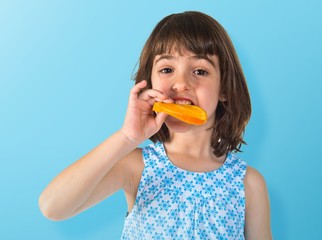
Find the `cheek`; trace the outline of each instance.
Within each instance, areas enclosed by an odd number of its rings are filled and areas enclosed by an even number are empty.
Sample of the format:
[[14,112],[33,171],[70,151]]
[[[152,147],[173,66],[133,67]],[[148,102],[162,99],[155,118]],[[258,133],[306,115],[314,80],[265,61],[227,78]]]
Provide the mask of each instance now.
[[151,76],[151,80],[152,88],[160,91],[164,93],[166,93],[168,90],[166,82],[161,80],[160,77],[156,74],[152,74]]
[[164,88],[163,84],[162,84],[158,81],[152,81],[152,88],[159,91],[164,92],[165,92],[165,88]]
[[160,81],[158,79],[157,73],[156,75],[153,71],[151,75],[151,80],[152,88],[154,89],[158,89],[160,84]]
[[205,105],[206,106],[200,106],[206,111],[208,119],[211,120],[209,119],[214,119],[216,114],[216,110],[218,105],[218,100],[212,99],[212,101],[209,101],[209,98],[208,101]]
[[219,99],[219,90],[218,88],[213,86],[209,86],[209,87],[204,89],[204,91],[199,93],[199,101],[200,107],[204,108],[208,115],[212,115],[215,111],[216,110]]

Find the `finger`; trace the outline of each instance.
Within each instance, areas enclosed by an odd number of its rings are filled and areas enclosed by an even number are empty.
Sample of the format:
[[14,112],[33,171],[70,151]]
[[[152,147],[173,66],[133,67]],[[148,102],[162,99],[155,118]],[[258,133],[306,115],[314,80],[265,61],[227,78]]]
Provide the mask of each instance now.
[[161,102],[168,103],[174,103],[173,99],[169,98],[166,99]]
[[156,102],[171,103],[175,102],[171,99],[169,98],[164,99],[156,98],[154,99],[152,99],[154,100],[150,102],[151,101],[149,101],[151,105],[152,105]]
[[166,95],[161,92],[157,90],[151,89],[145,91],[140,95],[140,99],[154,103],[155,101],[159,101],[163,102],[165,101],[169,101],[169,99]]
[[140,82],[135,85],[134,86],[131,90],[130,93],[130,99],[137,99],[138,97],[138,93],[143,89],[146,87],[147,83],[144,79],[143,81]]
[[168,114],[162,112],[158,112],[160,113],[157,113],[155,118],[156,124],[157,124],[160,129],[162,125],[165,121],[168,116]]

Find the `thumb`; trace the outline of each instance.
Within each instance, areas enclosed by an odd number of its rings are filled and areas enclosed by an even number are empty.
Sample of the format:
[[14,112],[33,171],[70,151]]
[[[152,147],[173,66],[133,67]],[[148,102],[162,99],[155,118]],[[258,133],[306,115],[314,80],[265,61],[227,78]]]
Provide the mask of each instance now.
[[155,118],[155,120],[159,128],[159,130],[166,119],[168,115],[168,114],[161,112],[157,113],[157,114]]

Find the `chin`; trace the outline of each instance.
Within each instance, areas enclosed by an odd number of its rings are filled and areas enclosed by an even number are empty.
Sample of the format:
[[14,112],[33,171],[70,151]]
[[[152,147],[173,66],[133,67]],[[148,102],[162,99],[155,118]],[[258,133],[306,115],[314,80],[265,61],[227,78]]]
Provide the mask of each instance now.
[[189,124],[177,119],[170,117],[169,116],[165,122],[166,125],[171,132],[181,133],[188,132],[186,131],[190,130],[196,126],[194,125]]

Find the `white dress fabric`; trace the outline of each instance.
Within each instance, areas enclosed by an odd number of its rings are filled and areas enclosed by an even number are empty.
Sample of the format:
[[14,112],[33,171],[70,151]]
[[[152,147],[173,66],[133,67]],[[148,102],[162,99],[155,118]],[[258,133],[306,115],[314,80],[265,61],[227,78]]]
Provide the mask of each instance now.
[[244,239],[245,209],[245,197],[243,179],[246,172],[246,163],[233,153],[229,152],[223,165],[219,168],[213,171],[207,172],[193,172],[182,169],[174,165],[167,156],[163,143],[157,142],[147,146],[142,149],[143,158],[145,166],[142,175],[137,194],[136,200],[133,208],[126,218],[121,239],[141,240],[148,239],[172,239],[181,240],[198,239],[202,240],[211,239]]

